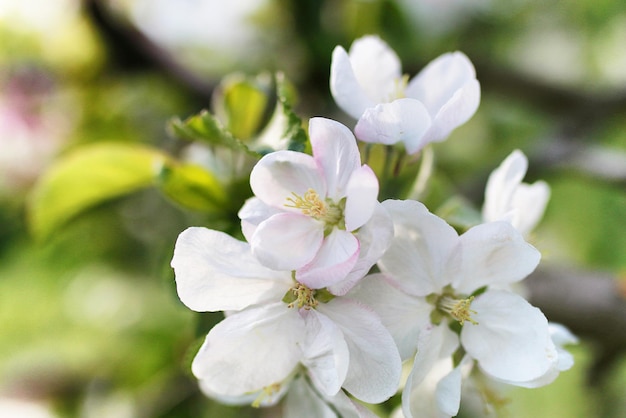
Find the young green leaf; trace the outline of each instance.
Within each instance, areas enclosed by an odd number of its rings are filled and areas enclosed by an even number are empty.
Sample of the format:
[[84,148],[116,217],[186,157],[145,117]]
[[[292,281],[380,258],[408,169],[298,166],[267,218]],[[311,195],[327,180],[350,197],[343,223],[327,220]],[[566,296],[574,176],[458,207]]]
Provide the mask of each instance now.
[[32,233],[39,239],[47,238],[57,229],[76,215],[100,203],[135,191],[153,184],[156,170],[168,159],[167,155],[155,149],[142,146],[117,143],[100,143],[79,148],[60,158],[56,162],[40,179],[34,189],[29,202],[29,220]]
[[166,163],[162,167],[158,175],[158,180],[157,185],[162,192],[173,201],[188,209],[206,212],[216,212],[224,210],[228,203],[228,197],[223,187],[215,176],[205,169],[197,165],[185,164]]

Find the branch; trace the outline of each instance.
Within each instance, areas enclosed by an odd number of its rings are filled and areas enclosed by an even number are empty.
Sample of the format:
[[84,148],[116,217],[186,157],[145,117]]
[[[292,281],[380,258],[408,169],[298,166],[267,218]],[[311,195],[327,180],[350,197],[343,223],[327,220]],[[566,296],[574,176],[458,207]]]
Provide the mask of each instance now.
[[172,81],[186,90],[190,95],[205,104],[209,104],[215,84],[196,74],[176,60],[167,50],[154,42],[130,23],[121,20],[106,6],[107,2],[100,0],[84,0],[83,4],[86,14],[102,37],[109,53],[109,58],[115,66],[125,71],[149,70],[160,72],[170,77]]

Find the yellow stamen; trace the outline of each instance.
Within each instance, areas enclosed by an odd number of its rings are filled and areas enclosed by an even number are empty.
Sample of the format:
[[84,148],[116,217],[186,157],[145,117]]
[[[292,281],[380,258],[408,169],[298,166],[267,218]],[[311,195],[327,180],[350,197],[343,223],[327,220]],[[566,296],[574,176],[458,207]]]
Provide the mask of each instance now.
[[269,398],[275,394],[280,390],[281,386],[278,382],[263,388],[260,392],[256,399],[252,402],[251,406],[255,408],[259,408],[261,404],[265,399]]
[[409,76],[405,74],[399,78],[394,80],[394,91],[390,95],[389,103],[390,102],[397,99],[406,98],[405,91],[409,80]]
[[298,283],[296,287],[292,288],[291,291],[295,297],[295,300],[288,304],[288,308],[298,307],[298,309],[303,308],[307,310],[314,308],[318,305],[318,301],[315,299],[315,295],[316,291],[311,289],[306,286],[302,284]]
[[302,198],[293,192],[294,199],[290,197],[286,199],[288,203],[284,205],[288,207],[300,209],[304,215],[310,216],[316,219],[320,219],[324,217],[327,211],[325,203],[320,198],[317,192],[309,188]]
[[470,317],[478,312],[470,309],[470,305],[474,298],[474,296],[464,299],[456,299],[449,296],[444,296],[437,302],[437,307],[451,316],[458,321],[462,326],[466,320],[475,325],[479,323]]

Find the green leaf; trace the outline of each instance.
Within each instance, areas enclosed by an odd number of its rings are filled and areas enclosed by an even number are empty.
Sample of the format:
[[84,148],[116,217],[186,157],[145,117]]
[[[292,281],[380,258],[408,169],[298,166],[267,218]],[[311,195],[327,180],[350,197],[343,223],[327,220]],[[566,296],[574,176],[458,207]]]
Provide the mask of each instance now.
[[100,203],[135,191],[153,184],[156,169],[167,160],[168,156],[157,150],[142,146],[117,143],[102,143],[82,147],[60,158],[40,179],[34,189],[29,202],[29,220],[32,233],[39,239],[44,239],[73,217],[86,210]]
[[295,90],[293,86],[282,73],[277,73],[276,78],[277,99],[282,108],[287,120],[287,124],[286,129],[283,135],[288,141],[288,149],[294,151],[305,152],[309,143],[307,134],[303,127],[302,121],[293,110],[293,103],[295,100]]
[[234,137],[230,132],[226,130],[218,119],[213,115],[204,109],[198,114],[190,117],[184,121],[177,118],[170,121],[170,128],[177,137],[191,141],[200,141],[210,145],[224,146],[231,149],[245,152],[258,158],[259,154],[251,150],[240,140]]
[[196,165],[168,163],[163,165],[158,176],[158,186],[165,195],[175,202],[188,209],[206,212],[215,212],[224,210],[228,202],[227,195],[222,185],[214,175],[202,167]]
[[222,82],[219,89],[215,95],[215,109],[217,114],[217,108],[220,106],[224,114],[224,119],[228,130],[235,137],[245,141],[251,139],[259,131],[260,127],[266,116],[266,109],[269,100],[268,91],[269,84],[271,83],[267,76],[263,77],[257,77],[252,79],[236,74],[225,78]]

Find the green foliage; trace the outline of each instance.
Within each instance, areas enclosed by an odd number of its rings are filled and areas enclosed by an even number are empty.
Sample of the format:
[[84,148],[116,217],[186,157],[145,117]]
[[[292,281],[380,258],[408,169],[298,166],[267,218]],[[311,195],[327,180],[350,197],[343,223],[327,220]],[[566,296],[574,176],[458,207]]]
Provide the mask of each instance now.
[[216,116],[205,110],[195,115],[190,117],[184,121],[177,118],[172,119],[169,125],[173,133],[179,138],[191,141],[197,141],[214,146],[223,146],[235,150],[244,152],[254,156],[259,156],[256,152],[251,149],[239,139],[226,129]]
[[172,200],[186,208],[199,211],[210,212],[221,211],[229,203],[227,194],[222,185],[214,175],[205,169],[199,166],[188,164],[179,164],[170,162],[163,165],[158,175],[158,186],[163,193]]
[[283,135],[288,141],[287,149],[294,151],[304,152],[307,148],[308,140],[307,132],[303,128],[301,118],[293,111],[293,104],[295,100],[295,90],[282,73],[278,73],[276,77],[277,98],[287,119],[286,128]]
[[223,112],[227,130],[235,137],[245,141],[255,136],[261,127],[264,120],[269,100],[269,77],[260,76],[253,79],[244,77],[238,74],[234,74],[225,78],[220,85],[219,89],[214,95],[214,103],[216,115]]
[[57,160],[53,166],[42,176],[33,191],[29,204],[30,226],[35,238],[44,239],[77,214],[104,201],[130,193],[153,184],[155,169],[163,164],[168,158],[165,154],[155,149],[141,146],[116,143],[100,143],[79,148]]

